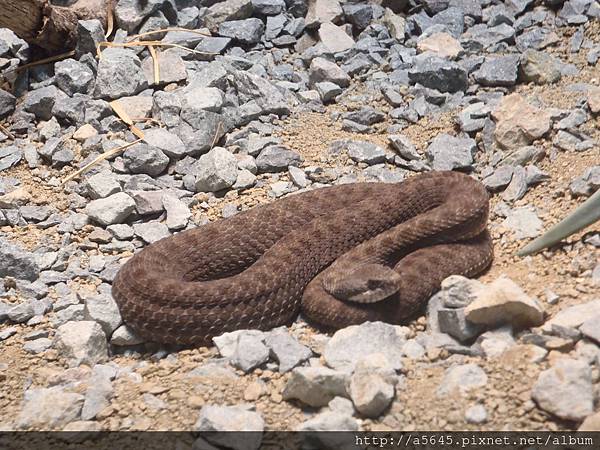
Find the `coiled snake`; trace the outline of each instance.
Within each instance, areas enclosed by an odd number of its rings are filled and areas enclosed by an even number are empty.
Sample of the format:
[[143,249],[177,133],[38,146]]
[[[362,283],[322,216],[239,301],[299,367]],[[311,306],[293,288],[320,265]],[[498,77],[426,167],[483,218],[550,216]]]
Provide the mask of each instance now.
[[484,186],[469,176],[455,172],[429,172],[396,184],[374,183],[347,184],[299,193],[246,211],[230,218],[185,231],[151,244],[133,256],[119,271],[113,283],[112,292],[126,324],[142,337],[155,342],[185,344],[209,344],[214,336],[241,328],[269,329],[290,322],[301,310],[308,319],[327,326],[340,327],[372,320],[400,323],[414,316],[439,287],[442,280],[452,274],[477,275],[491,263],[493,251],[487,227],[489,199]]

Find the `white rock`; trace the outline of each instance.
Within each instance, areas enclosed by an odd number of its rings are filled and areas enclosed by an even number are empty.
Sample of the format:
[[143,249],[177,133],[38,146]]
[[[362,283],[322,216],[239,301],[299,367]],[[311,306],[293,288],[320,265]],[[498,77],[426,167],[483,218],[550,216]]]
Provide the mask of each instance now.
[[540,408],[557,416],[562,419],[574,421],[581,421],[594,412],[594,395],[592,383],[592,371],[585,361],[567,358],[561,358],[556,361],[553,367],[541,372],[532,390],[532,397]]
[[401,360],[403,356],[402,348],[405,342],[406,330],[402,327],[381,322],[367,322],[360,325],[351,326],[338,330],[326,345],[323,355],[328,366],[338,370],[352,371],[359,359],[374,353],[383,353],[393,368],[397,370],[402,368]]
[[17,428],[22,429],[27,429],[31,428],[40,429],[60,429],[70,422],[77,420],[80,416],[80,414],[84,400],[82,395],[63,391],[59,386],[45,389],[31,389],[25,392],[24,403],[22,410],[17,420]]
[[67,358],[70,367],[75,367],[81,364],[92,365],[107,358],[107,344],[106,337],[101,327],[98,323],[91,321],[70,321],[58,327],[55,337],[55,347],[61,355]]
[[249,410],[240,406],[226,406],[206,405],[201,409],[199,418],[194,427],[196,431],[204,432],[225,431],[236,431],[241,432],[246,431],[259,432],[261,433],[204,433],[203,437],[212,444],[238,450],[255,450],[259,448],[262,440],[262,432],[264,429],[264,421],[260,414],[254,411]]
[[292,399],[297,399],[310,406],[318,407],[327,405],[334,397],[339,396],[347,397],[346,384],[348,377],[346,373],[322,367],[300,367],[294,369],[282,393],[283,399],[287,400]]

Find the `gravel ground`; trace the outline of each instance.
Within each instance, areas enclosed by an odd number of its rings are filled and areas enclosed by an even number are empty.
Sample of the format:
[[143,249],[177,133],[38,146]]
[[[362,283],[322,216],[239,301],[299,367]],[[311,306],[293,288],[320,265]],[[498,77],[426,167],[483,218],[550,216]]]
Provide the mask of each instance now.
[[[559,2],[423,1],[357,3],[328,0],[228,0],[224,2],[119,0],[115,9],[118,43],[137,33],[173,26],[203,30],[204,35],[182,31],[161,32],[157,38],[208,54],[161,47],[158,83],[148,49],[106,48],[98,61],[94,48],[103,35],[99,22],[81,22],[77,57],[15,73],[9,69],[33,60],[28,45],[4,28],[0,32],[0,278],[0,429],[49,430],[600,430],[600,225],[594,224],[555,247],[524,259],[514,256],[517,250],[567,215],[600,187],[600,20],[600,3],[592,0]],[[120,266],[134,253],[162,237],[230,216],[294,192],[354,181],[398,182],[430,169],[463,171],[484,182],[491,194],[490,230],[496,247],[494,265],[476,281],[450,276],[417,319],[405,324],[368,323],[335,331],[316,329],[302,320],[269,332],[245,330],[219,336],[211,348],[175,348],[144,342],[123,324],[109,287]],[[103,153],[137,139],[139,129],[145,140],[102,160],[81,175],[75,172]],[[116,99],[137,128],[124,124],[109,102]]]

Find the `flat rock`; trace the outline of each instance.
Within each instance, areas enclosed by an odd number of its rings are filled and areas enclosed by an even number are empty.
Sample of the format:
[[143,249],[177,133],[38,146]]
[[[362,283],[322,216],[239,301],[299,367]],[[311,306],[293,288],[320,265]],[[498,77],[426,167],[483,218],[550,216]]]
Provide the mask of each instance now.
[[89,202],[85,209],[87,215],[94,221],[104,226],[121,223],[136,209],[136,203],[133,198],[123,192],[120,192],[109,196]]
[[[203,437],[208,441],[217,446],[229,448],[237,450],[256,450],[260,447],[262,439],[262,434],[265,424],[263,418],[258,412],[250,410],[240,406],[227,406],[207,405],[202,407],[199,418],[194,427],[196,431],[204,432]],[[253,432],[255,433],[207,433],[216,431]]]
[[337,64],[322,57],[316,57],[311,61],[309,71],[309,86],[314,87],[317,83],[326,82],[330,82],[342,87],[347,87],[350,83],[350,76],[341,68]]
[[354,46],[354,40],[341,28],[330,22],[325,22],[320,25],[318,34],[321,41],[325,46],[328,49],[333,53],[337,53],[342,52],[351,48]]
[[326,345],[323,355],[328,366],[337,370],[352,371],[360,358],[376,353],[382,353],[394,369],[399,370],[402,366],[402,347],[405,342],[405,333],[402,327],[379,322],[367,322],[360,325],[353,325],[337,331]]
[[22,429],[52,429],[59,430],[69,423],[79,419],[84,400],[83,395],[63,391],[61,387],[55,386],[56,387],[37,389],[31,389],[25,392],[23,408],[17,420],[17,428]]
[[343,372],[323,367],[299,367],[292,370],[291,375],[282,393],[284,400],[296,399],[310,406],[317,407],[327,405],[334,397],[339,396],[347,397],[346,386],[348,375]]
[[513,231],[515,239],[522,239],[530,237],[535,237],[539,235],[543,226],[542,222],[534,211],[528,207],[513,208],[507,215],[506,218],[502,223],[503,226]]
[[551,332],[553,326],[557,326],[574,328],[578,328],[582,325],[589,319],[593,317],[600,316],[600,299],[568,307],[560,311],[543,325],[542,329],[547,332]]
[[544,310],[540,303],[526,294],[518,285],[508,278],[501,277],[477,291],[475,300],[465,308],[465,315],[468,322],[489,326],[507,323],[519,328],[537,326],[543,323],[544,317]]
[[434,170],[450,170],[471,168],[474,161],[474,155],[477,149],[476,141],[471,138],[465,138],[455,137],[444,133],[436,136],[428,147],[426,153],[431,162]]

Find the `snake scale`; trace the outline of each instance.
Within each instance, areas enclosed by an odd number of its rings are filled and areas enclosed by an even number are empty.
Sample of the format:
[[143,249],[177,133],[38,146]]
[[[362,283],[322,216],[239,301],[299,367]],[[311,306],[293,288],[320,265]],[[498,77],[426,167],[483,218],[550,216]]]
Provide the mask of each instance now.
[[442,280],[452,274],[475,276],[489,266],[494,251],[487,229],[489,196],[481,183],[462,173],[441,171],[418,175],[400,183],[355,183],[317,189],[289,196],[251,209],[229,218],[176,234],[149,245],[127,261],[114,278],[112,291],[125,323],[141,337],[153,342],[189,345],[208,345],[214,336],[238,329],[268,329],[288,323],[301,311],[310,320],[328,327],[341,327],[374,320],[396,323],[406,321],[418,313],[431,295],[438,290]]

